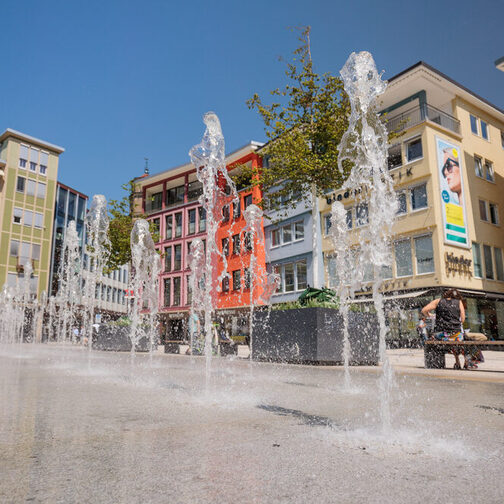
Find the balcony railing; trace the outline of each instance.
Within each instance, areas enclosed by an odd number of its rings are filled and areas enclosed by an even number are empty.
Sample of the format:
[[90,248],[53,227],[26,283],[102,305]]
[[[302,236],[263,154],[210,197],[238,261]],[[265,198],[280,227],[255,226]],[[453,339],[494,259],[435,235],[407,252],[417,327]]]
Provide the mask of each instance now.
[[460,135],[460,121],[446,113],[430,105],[426,104],[414,107],[398,115],[385,119],[388,132],[398,133],[417,125],[427,120],[431,121]]
[[162,202],[158,202],[146,201],[145,204],[145,212],[148,214],[159,211],[162,209]]

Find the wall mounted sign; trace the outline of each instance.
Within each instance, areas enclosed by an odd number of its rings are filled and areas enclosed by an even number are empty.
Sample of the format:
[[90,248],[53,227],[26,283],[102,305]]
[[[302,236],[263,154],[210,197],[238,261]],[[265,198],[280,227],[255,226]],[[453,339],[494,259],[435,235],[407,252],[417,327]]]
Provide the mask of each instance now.
[[444,242],[447,244],[465,248],[471,248],[468,235],[464,190],[463,169],[460,148],[453,144],[437,137],[436,137],[438,169],[440,184],[440,193],[439,197],[442,208],[443,222]]

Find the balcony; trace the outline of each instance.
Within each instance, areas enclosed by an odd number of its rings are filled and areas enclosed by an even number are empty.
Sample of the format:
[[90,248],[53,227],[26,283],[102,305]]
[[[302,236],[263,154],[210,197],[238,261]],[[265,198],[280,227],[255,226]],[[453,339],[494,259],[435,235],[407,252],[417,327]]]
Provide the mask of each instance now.
[[386,119],[386,126],[389,133],[391,132],[398,133],[422,123],[427,120],[435,123],[457,134],[460,134],[460,121],[446,113],[430,105],[426,104],[414,107],[398,115]]

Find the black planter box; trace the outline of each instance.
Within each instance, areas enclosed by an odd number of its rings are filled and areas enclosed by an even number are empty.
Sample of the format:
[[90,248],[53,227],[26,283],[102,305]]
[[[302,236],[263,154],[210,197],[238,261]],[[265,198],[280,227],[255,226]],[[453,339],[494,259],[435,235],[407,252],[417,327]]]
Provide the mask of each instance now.
[[[92,345],[93,349],[107,351],[131,351],[132,344],[129,336],[130,332],[130,327],[112,326],[102,324],[97,330],[93,329],[93,341]],[[135,347],[135,351],[140,352],[148,352],[150,344],[148,338],[142,337]]]
[[[254,312],[254,327],[252,339],[252,360],[260,360],[290,362],[343,363],[343,326],[342,317],[338,310],[327,308],[304,308],[287,310],[273,310],[269,313],[264,310]],[[349,312],[349,339],[351,347],[350,363],[354,365],[377,365],[379,357],[379,331],[377,318],[375,314],[358,312]]]

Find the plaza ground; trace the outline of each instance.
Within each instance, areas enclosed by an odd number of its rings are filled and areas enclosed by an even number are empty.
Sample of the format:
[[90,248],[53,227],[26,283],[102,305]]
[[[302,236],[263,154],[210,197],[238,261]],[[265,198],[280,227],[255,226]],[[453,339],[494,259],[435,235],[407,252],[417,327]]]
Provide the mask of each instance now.
[[181,355],[139,355],[132,361],[129,355],[87,351],[81,348],[44,345],[0,346],[0,502],[221,503],[472,502],[501,503],[504,490],[502,477],[504,429],[504,360],[499,353],[485,352],[486,362],[477,371],[423,370],[423,353],[417,350],[393,350],[388,353],[396,372],[390,403],[391,426],[385,429],[381,421],[380,368],[352,367],[350,389],[345,388],[343,368],[251,363],[242,359],[221,358],[213,360],[210,384],[205,383],[205,359]]

